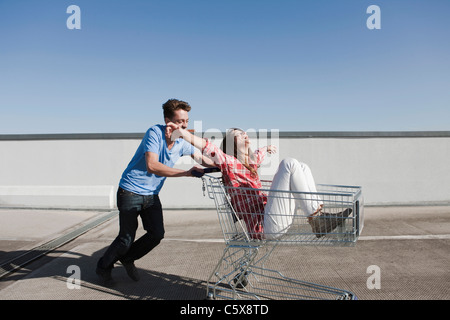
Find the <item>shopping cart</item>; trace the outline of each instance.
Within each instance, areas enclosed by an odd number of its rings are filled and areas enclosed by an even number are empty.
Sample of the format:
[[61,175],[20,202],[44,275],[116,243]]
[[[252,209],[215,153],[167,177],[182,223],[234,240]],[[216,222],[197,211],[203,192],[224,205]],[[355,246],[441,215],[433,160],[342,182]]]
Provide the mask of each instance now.
[[[202,177],[203,183],[203,192],[214,200],[225,242],[225,248],[223,254],[208,280],[207,287],[207,299],[333,299],[352,300],[356,299],[356,295],[349,291],[285,277],[281,272],[266,267],[271,255],[278,246],[283,245],[346,246],[354,246],[363,228],[364,207],[361,187],[351,186],[323,185],[317,185],[317,192],[295,192],[279,190],[270,190],[271,181],[262,181],[263,185],[261,189],[238,188],[224,186],[221,176],[206,175]],[[254,197],[281,197],[289,200],[294,204],[294,211],[283,213],[278,213],[279,218],[285,218],[290,221],[290,226],[277,234],[265,234],[258,223],[263,225],[264,218],[263,209],[250,214],[243,214],[235,211],[232,204],[238,194],[250,201]],[[308,199],[320,197],[323,204],[323,212],[328,212],[320,217],[321,226],[326,226],[313,231],[311,218],[304,213],[301,208],[295,206],[295,199]],[[341,216],[339,212],[347,212]]]

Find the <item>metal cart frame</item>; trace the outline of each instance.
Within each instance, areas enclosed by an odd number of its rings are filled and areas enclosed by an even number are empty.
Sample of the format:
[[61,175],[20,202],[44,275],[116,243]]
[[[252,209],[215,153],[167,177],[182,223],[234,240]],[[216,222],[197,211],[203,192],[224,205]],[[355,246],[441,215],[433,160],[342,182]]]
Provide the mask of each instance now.
[[[317,192],[294,192],[283,190],[270,190],[271,181],[265,180],[261,189],[235,188],[224,186],[222,178],[210,175],[202,176],[203,184],[203,190],[214,201],[225,242],[225,248],[222,256],[209,277],[207,284],[207,299],[313,299],[335,299],[352,300],[356,299],[356,295],[349,291],[285,277],[281,272],[266,267],[265,265],[274,250],[280,245],[346,246],[354,246],[363,228],[364,214],[364,204],[361,187],[355,186],[325,185],[317,185]],[[299,199],[308,199],[312,197],[320,197],[323,203],[323,212],[336,213],[347,208],[351,208],[351,214],[347,216],[332,215],[321,217],[324,223],[334,223],[337,227],[324,233],[313,232],[308,217],[300,208],[296,207],[289,229],[277,235],[271,234],[270,238],[260,234],[254,234],[241,214],[235,212],[230,194],[237,191],[248,197],[264,195],[268,197],[282,197],[290,200]],[[251,215],[263,215],[260,211]]]

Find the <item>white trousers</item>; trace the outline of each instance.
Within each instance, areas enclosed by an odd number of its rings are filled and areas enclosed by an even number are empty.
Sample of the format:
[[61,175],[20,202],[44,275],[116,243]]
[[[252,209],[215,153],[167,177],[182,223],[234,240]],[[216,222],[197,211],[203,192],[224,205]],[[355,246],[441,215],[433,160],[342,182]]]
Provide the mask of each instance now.
[[[264,230],[265,238],[269,239],[277,238],[286,232],[291,224],[294,216],[296,207],[299,206],[305,215],[309,216],[318,210],[323,203],[318,195],[299,194],[282,192],[270,191],[264,214]],[[307,165],[292,158],[286,158],[280,162],[278,169],[272,181],[271,190],[309,192],[317,192],[314,179],[310,169]]]

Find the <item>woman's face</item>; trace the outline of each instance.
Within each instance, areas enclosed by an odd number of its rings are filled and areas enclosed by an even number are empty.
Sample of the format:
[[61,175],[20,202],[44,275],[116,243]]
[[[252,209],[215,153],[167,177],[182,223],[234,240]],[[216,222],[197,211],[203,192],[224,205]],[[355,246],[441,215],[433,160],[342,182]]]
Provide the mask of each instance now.
[[247,133],[241,130],[234,130],[235,142],[238,149],[239,150],[245,149],[244,150],[248,149],[249,145],[250,145],[250,141],[248,136]]

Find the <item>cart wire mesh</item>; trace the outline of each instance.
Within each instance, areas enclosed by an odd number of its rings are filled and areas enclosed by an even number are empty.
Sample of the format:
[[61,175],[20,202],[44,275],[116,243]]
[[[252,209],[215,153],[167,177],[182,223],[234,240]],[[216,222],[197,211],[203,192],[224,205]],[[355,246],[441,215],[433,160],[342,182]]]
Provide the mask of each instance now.
[[[355,244],[364,227],[364,205],[361,187],[355,186],[331,185],[321,184],[317,185],[317,192],[304,192],[280,190],[270,190],[271,180],[262,181],[263,187],[258,189],[231,187],[223,185],[221,177],[205,176],[203,180],[203,186],[210,198],[214,200],[225,242],[230,243],[256,241],[273,241],[286,244],[351,246]],[[243,201],[258,203],[263,203],[251,200],[262,197],[284,199],[292,204],[289,212],[283,212],[271,213],[272,218],[285,224],[285,228],[278,232],[263,232],[265,215],[263,204],[260,208],[255,208],[255,212],[236,212],[232,202]],[[299,201],[313,201],[320,198],[322,204],[322,215],[314,217],[309,216],[301,207],[295,204]]]
[[[286,277],[279,271],[266,267],[272,253],[279,245],[349,246],[354,246],[363,228],[364,204],[361,187],[351,186],[318,184],[316,192],[299,192],[270,189],[271,181],[263,180],[261,189],[227,187],[223,183],[221,177],[206,175],[202,177],[204,193],[214,200],[225,243],[223,254],[208,280],[207,289],[207,298],[212,299],[222,298],[229,299],[310,299],[330,299],[353,300],[357,297],[349,291]],[[290,205],[286,212],[270,212],[270,216],[284,225],[278,232],[266,232],[264,220],[268,218],[263,207],[270,198],[284,201]],[[320,199],[322,207],[321,214],[314,218],[307,214],[298,203],[304,201],[312,201]],[[262,203],[260,207],[253,206],[255,212],[236,212],[233,205],[238,201],[252,203]]]

